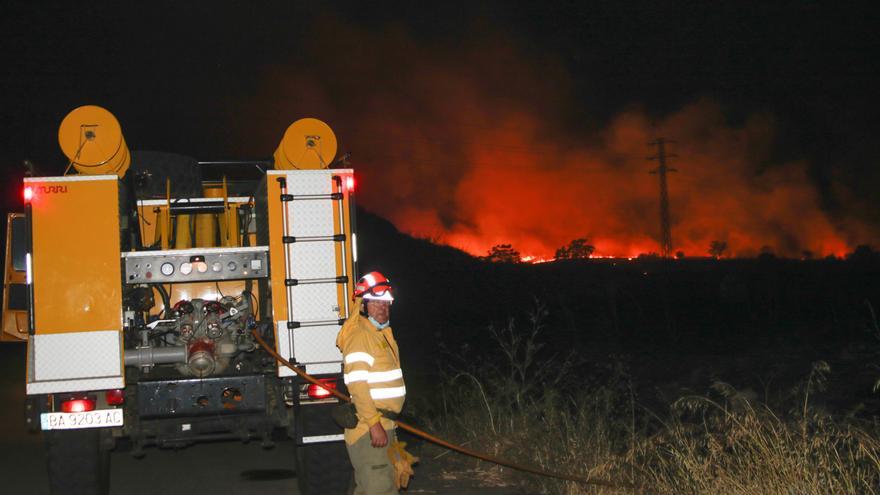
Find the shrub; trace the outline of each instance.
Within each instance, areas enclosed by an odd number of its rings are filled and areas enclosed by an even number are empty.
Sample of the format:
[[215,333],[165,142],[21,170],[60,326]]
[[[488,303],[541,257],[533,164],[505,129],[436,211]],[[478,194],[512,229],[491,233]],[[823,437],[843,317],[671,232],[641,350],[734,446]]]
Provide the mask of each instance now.
[[[717,381],[705,396],[686,396],[675,401],[664,419],[639,406],[626,367],[618,362],[606,383],[575,386],[573,357],[547,356],[540,341],[546,312],[538,303],[526,329],[520,329],[513,320],[493,335],[498,348],[483,355],[498,355],[498,359],[464,360],[448,369],[442,395],[443,408],[437,423],[453,440],[503,458],[553,471],[637,485],[636,493],[675,494],[805,494],[880,493],[880,443],[877,424],[859,424],[815,411],[809,402],[830,370],[825,362],[817,362],[788,404],[774,408],[756,402],[724,382]],[[585,494],[632,493],[625,489],[583,484],[519,474],[511,477],[529,493]]]

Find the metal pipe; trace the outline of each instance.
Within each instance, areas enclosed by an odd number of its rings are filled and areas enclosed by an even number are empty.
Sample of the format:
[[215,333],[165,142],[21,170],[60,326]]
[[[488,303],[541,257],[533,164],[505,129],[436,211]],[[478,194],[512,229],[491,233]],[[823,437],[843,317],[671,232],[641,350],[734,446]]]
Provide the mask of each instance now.
[[166,364],[187,363],[187,352],[185,347],[141,347],[132,349],[125,349],[124,361],[126,366],[138,367],[147,366],[152,366],[158,364]]
[[217,213],[221,213],[225,212],[225,207],[223,201],[219,200],[220,201],[210,201],[187,203],[189,202],[172,203],[170,207],[170,213],[175,215],[180,214],[194,214]]
[[[339,218],[340,232],[342,236],[342,240],[340,245],[341,251],[341,259],[343,286],[344,318],[349,318],[350,314],[348,291],[349,291],[349,279],[347,271],[347,256],[346,241],[347,243],[345,216],[344,211],[344,195],[338,200],[337,207],[337,213]],[[337,186],[338,192],[343,193],[343,184],[341,176],[333,176]]]

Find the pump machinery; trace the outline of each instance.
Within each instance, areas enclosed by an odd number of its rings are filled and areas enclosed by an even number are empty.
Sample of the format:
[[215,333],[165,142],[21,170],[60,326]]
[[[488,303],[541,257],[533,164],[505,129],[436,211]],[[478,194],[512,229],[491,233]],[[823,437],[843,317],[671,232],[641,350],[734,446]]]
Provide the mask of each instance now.
[[51,493],[107,493],[110,449],[127,450],[139,457],[151,448],[178,448],[205,441],[259,439],[267,448],[286,434],[296,443],[296,472],[302,494],[346,492],[351,476],[341,432],[327,411],[338,401],[324,388],[305,382],[262,350],[253,337],[254,330],[282,356],[329,387],[343,390],[341,356],[334,339],[350,311],[351,284],[357,280],[357,251],[354,224],[354,177],[352,169],[336,167],[336,137],[324,122],[306,117],[288,127],[271,159],[233,162],[203,161],[172,153],[130,151],[118,120],[101,106],[82,106],[69,113],[59,125],[59,144],[69,163],[63,176],[25,177],[23,184],[24,211],[8,216],[1,340],[26,342],[27,423],[45,437]]

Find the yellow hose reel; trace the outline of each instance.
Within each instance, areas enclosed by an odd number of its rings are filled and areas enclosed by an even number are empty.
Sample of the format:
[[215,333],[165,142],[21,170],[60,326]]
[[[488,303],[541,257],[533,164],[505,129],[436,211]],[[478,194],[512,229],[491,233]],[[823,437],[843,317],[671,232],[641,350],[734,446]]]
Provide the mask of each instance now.
[[332,163],[337,151],[337,142],[335,134],[327,124],[317,119],[311,118],[304,118],[296,121],[288,127],[274,155],[275,169],[285,170],[298,169],[327,169]]
[[[74,109],[63,119],[58,132],[60,147],[78,173],[86,175],[97,175],[114,174],[120,177],[124,176],[130,164],[131,158],[118,121],[107,109],[93,105],[86,105]],[[331,128],[326,123],[314,118],[304,118],[296,121],[288,127],[274,155],[275,168],[283,170],[304,169],[327,169],[334,160],[337,150],[337,139]]]
[[99,106],[87,105],[76,108],[65,117],[59,127],[58,135],[60,147],[78,173],[85,175],[116,175],[123,178],[129,166],[131,158],[118,121],[110,112]]

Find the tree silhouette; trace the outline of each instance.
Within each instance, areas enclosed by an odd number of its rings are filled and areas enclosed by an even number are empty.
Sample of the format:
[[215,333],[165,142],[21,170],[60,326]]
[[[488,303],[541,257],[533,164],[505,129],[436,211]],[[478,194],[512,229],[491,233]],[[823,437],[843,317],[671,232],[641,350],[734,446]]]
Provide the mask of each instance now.
[[579,238],[571,241],[568,246],[564,246],[557,249],[555,255],[555,259],[582,259],[589,258],[595,250],[594,246],[587,243],[588,242],[586,238]]
[[492,247],[484,259],[494,263],[521,263],[521,256],[519,252],[513,248],[511,244],[500,244]]
[[880,259],[880,252],[874,250],[869,244],[857,245],[853,252],[846,254],[846,259],[854,262],[861,263],[871,262]]
[[776,255],[772,246],[766,245],[761,247],[757,259],[765,261],[771,261],[776,259]]
[[728,248],[727,241],[713,240],[710,244],[708,252],[711,256],[717,259],[718,258],[722,257],[725,252]]

